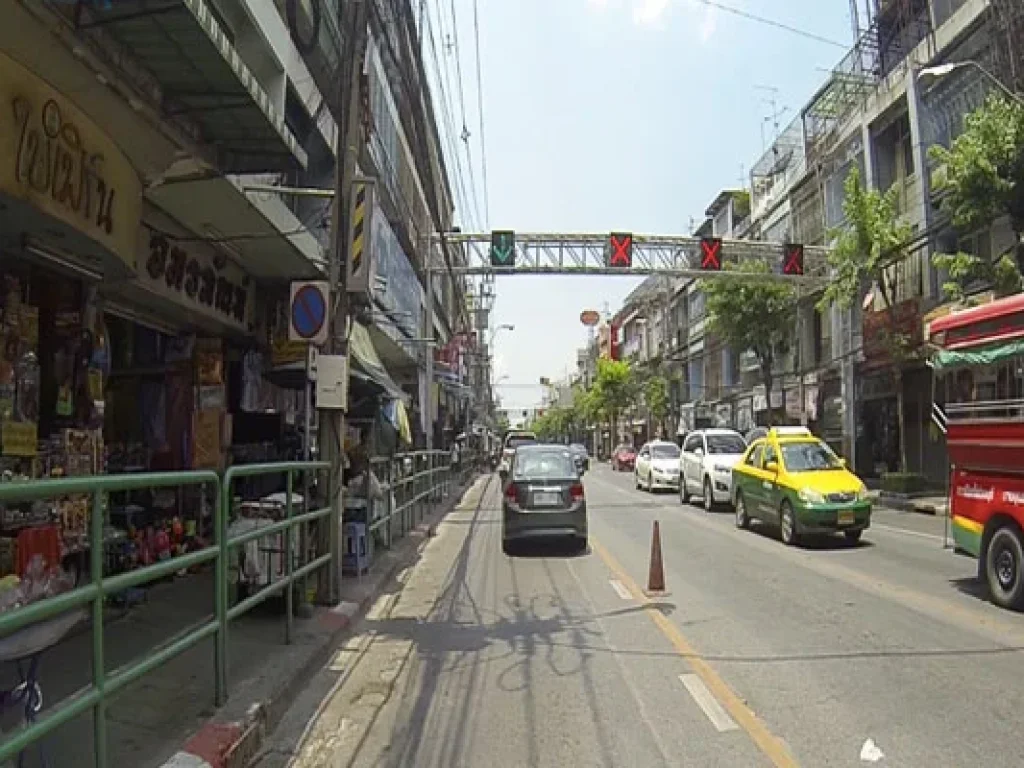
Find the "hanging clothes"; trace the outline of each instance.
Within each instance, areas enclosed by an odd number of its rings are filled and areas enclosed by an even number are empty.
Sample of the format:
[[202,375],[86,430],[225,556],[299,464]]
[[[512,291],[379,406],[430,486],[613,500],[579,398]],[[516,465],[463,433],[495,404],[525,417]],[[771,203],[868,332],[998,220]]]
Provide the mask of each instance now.
[[263,398],[262,394],[263,386],[263,354],[255,350],[250,350],[243,355],[242,376],[241,409],[246,412],[260,412],[263,408]]

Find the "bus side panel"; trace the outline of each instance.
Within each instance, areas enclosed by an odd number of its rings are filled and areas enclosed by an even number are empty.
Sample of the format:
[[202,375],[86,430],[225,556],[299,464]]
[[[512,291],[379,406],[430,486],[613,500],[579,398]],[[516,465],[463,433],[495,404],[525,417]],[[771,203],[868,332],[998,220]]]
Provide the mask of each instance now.
[[950,516],[952,534],[957,547],[976,557],[980,556],[982,536],[986,523],[995,514],[1011,515],[1024,530],[1024,477],[999,475],[959,469],[954,473]]

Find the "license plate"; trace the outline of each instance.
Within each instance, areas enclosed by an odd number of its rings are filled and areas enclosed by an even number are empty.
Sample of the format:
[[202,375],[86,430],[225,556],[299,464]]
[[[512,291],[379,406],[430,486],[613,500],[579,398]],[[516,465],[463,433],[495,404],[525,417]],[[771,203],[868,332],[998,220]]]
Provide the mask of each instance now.
[[855,521],[855,513],[852,511],[840,511],[838,514],[838,525],[852,525]]
[[558,492],[546,492],[542,491],[533,493],[533,502],[535,506],[556,506],[561,504],[561,494]]

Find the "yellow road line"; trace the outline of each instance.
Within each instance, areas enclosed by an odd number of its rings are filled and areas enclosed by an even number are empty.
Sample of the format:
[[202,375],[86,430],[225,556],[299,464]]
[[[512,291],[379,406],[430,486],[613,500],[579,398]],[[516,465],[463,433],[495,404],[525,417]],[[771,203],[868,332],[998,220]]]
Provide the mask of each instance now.
[[593,551],[597,553],[617,578],[643,607],[645,612],[682,657],[686,659],[695,673],[729,714],[750,737],[761,751],[779,768],[797,768],[798,764],[787,747],[739,697],[718,674],[699,654],[673,622],[668,619],[646,595],[608,550],[591,536],[590,543]]

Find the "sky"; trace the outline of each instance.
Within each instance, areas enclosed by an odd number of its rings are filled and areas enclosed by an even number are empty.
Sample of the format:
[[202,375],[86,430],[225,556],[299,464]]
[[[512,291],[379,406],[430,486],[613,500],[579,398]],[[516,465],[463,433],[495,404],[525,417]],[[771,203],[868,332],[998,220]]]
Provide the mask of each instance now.
[[[458,214],[464,231],[500,229],[540,232],[611,232],[688,235],[721,189],[738,187],[773,136],[771,97],[775,96],[781,129],[791,122],[853,43],[848,0],[719,0],[721,4],[771,19],[840,43],[833,46],[734,15],[694,0],[477,0],[483,104],[478,103],[472,0],[454,0],[455,24],[451,14],[452,0],[425,0],[435,34],[455,46],[440,46],[439,63],[450,75],[446,98],[456,133],[469,129],[456,170],[462,172],[465,197],[477,199]],[[641,279],[611,276],[518,276],[498,277],[492,325],[512,324],[516,330],[496,334],[494,379],[504,408],[527,408],[541,403],[540,377],[560,378],[575,370],[576,351],[588,336],[578,317],[584,309],[615,312]],[[461,70],[461,95],[456,70]]]

